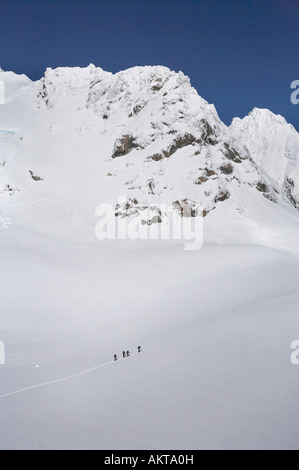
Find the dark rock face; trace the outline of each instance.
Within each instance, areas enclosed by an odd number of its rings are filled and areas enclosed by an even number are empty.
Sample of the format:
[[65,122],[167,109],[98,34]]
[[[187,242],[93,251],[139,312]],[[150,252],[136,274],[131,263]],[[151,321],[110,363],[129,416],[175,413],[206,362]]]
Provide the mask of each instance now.
[[200,143],[193,135],[189,134],[184,134],[186,135],[177,138],[170,147],[166,150],[162,150],[162,153],[155,154],[149,158],[154,161],[159,161],[163,159],[164,158],[169,158],[177,152],[178,150],[193,144],[196,143]]
[[283,186],[284,188],[287,200],[298,210],[299,210],[299,200],[297,200],[294,193],[295,185],[294,181],[292,179],[288,178],[286,178],[286,179]]
[[121,157],[126,155],[132,150],[136,148],[140,148],[140,144],[136,143],[136,138],[135,138],[131,135],[124,135],[115,145],[114,154],[113,152],[112,158],[114,158]]
[[44,181],[44,179],[35,175],[34,174],[30,169],[29,172],[33,180],[37,182]]
[[221,172],[226,175],[231,175],[234,171],[233,165],[229,163],[225,165],[222,165],[220,168],[220,170]]
[[193,135],[189,134],[185,134],[185,135],[176,139],[169,149],[169,150],[163,152],[165,158],[170,158],[176,151],[185,147],[191,145],[197,141],[195,137]]
[[149,158],[152,160],[157,162],[162,160],[163,159],[163,155],[162,155],[158,153],[159,154],[155,154],[151,157]]
[[162,78],[157,78],[156,80],[156,84],[152,86],[151,90],[154,92],[159,92],[163,87]]
[[268,186],[264,183],[260,181],[256,184],[256,188],[259,189],[257,190],[263,193],[269,193],[270,191]]
[[201,122],[203,126],[203,133],[202,138],[204,142],[205,143],[211,145],[216,145],[217,143],[217,138],[215,134],[215,131],[211,126],[207,120],[203,119],[202,118]]
[[219,202],[223,202],[229,199],[230,195],[231,194],[227,191],[220,191],[218,195],[215,197],[214,201],[215,203]]
[[204,183],[208,181],[208,178],[204,176],[202,176],[198,178],[195,182],[196,185],[202,185],[200,184]]
[[230,146],[226,141],[224,144],[225,149],[224,153],[227,158],[235,163],[242,163],[242,160],[240,155],[238,151],[230,147]]
[[[205,168],[203,175],[198,178],[193,184],[200,185],[207,182],[210,179],[208,178],[216,177],[217,177],[217,173],[213,170],[208,168]],[[214,179],[216,178],[212,178]]]

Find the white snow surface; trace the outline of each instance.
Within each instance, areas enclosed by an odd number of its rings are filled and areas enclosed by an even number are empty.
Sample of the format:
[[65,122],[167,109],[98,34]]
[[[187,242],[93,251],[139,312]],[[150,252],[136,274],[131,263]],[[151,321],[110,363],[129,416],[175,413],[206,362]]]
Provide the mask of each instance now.
[[[137,67],[114,75],[92,65],[84,69],[47,69],[44,79],[32,83],[27,77],[0,71],[0,80],[5,82],[6,104],[0,107],[0,340],[5,343],[6,365],[0,367],[0,449],[184,449],[299,449],[299,368],[290,364],[291,342],[299,337],[299,247],[298,243],[299,159],[299,134],[281,117],[257,108],[243,120],[235,119],[229,129],[221,122],[214,107],[200,97],[183,73],[175,73],[164,67]],[[99,203],[116,203],[120,194],[144,204],[169,203],[186,198],[203,204],[207,215],[204,220],[205,244],[201,251],[186,252],[181,242],[155,241],[98,241],[95,236],[95,209]],[[129,349],[132,357],[113,363],[113,355]],[[139,343],[144,351],[137,354]]]

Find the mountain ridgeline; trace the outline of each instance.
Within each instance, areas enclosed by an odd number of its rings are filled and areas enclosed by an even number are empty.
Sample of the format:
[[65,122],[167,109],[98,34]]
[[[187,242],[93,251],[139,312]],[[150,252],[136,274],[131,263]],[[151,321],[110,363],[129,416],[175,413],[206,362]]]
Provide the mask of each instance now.
[[128,214],[155,203],[167,203],[179,208],[183,200],[203,205],[203,215],[208,217],[212,210],[216,212],[227,206],[237,216],[245,211],[252,200],[266,210],[275,204],[287,210],[299,209],[299,134],[283,117],[275,115],[268,110],[255,109],[244,119],[235,118],[229,128],[221,121],[214,106],[206,102],[191,85],[189,78],[182,73],[175,73],[164,67],[137,67],[113,75],[91,65],[86,68],[69,68],[47,69],[44,77],[36,82],[10,72],[0,72],[0,78],[5,86],[6,102],[0,108],[0,210],[6,214],[19,204],[30,205],[47,201],[60,206],[58,210],[71,215],[72,225],[83,225],[87,212],[92,215],[97,204],[108,202],[117,203],[118,195],[126,195],[128,199]]

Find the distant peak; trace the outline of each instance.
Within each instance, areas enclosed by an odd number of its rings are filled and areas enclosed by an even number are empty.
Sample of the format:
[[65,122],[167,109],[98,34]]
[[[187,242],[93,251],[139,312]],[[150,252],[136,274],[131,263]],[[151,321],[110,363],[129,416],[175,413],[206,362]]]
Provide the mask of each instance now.
[[242,119],[240,118],[234,118],[231,125],[231,128],[237,126],[244,125],[253,124],[257,126],[266,125],[270,125],[272,126],[276,124],[292,126],[288,123],[284,117],[278,114],[273,113],[273,112],[266,108],[259,108],[255,107],[249,114]]
[[271,117],[276,116],[274,117],[278,116],[273,113],[273,112],[266,108],[261,108],[255,107],[249,114],[249,116],[253,115],[254,116],[266,116]]
[[249,114],[249,116],[252,116],[256,118],[260,118],[269,120],[274,120],[277,122],[279,122],[287,124],[287,122],[285,119],[285,118],[278,114],[273,113],[273,112],[266,108],[259,108],[255,107]]

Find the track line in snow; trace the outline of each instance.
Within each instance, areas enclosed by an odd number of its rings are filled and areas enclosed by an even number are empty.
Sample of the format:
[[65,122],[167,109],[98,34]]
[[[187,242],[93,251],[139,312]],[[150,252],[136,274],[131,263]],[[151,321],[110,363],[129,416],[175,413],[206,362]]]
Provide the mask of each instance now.
[[[111,361],[106,363],[105,363],[86,370],[79,373],[68,376],[63,378],[50,381],[20,389],[3,395],[0,395],[0,399],[1,399],[13,396],[29,391],[60,383],[64,382],[80,377],[87,375],[107,366],[115,363],[115,361]],[[131,354],[131,356],[130,357],[138,355],[138,353],[134,353],[136,354]]]

